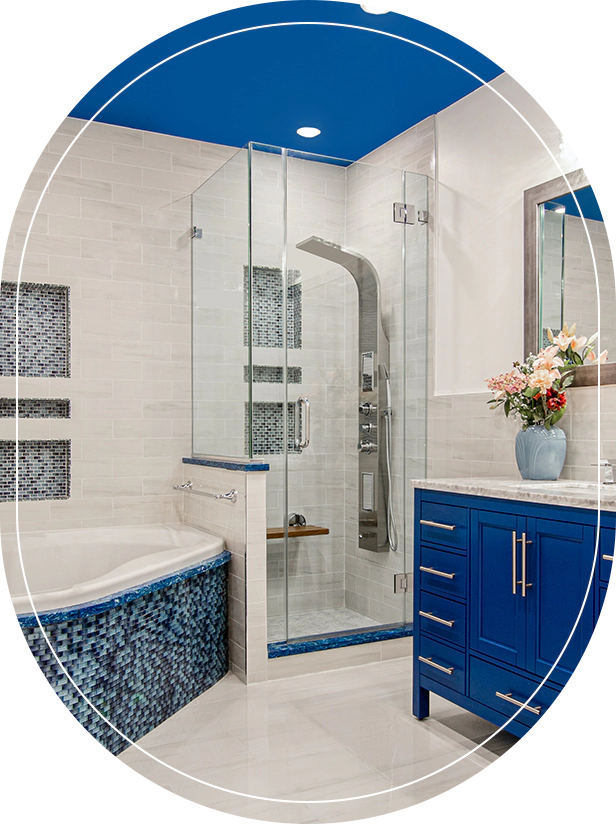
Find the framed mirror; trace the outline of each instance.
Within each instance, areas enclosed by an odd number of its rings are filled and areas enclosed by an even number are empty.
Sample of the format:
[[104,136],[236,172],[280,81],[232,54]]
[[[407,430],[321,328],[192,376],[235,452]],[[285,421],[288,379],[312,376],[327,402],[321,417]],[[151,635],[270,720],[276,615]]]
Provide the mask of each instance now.
[[[577,334],[589,337],[598,329],[598,301],[593,255],[597,269],[601,319],[601,339],[594,351],[608,349],[608,358],[616,360],[616,295],[612,257],[601,213],[584,171],[580,169],[546,182],[525,191],[524,204],[525,289],[524,298],[524,353],[535,352],[549,344],[547,328],[557,334],[564,323],[577,325]],[[574,386],[597,385],[599,371],[596,365],[586,365],[577,369]],[[601,384],[616,384],[616,364],[608,361],[600,369]],[[571,190],[575,192],[578,205],[574,199]]]

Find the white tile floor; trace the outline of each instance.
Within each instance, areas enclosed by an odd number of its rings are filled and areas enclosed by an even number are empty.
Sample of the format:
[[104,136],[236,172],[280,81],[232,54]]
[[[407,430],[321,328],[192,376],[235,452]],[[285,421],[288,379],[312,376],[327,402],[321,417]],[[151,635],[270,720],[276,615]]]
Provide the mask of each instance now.
[[[410,714],[411,664],[409,658],[388,661],[246,686],[231,674],[119,756],[126,765],[167,789],[210,808],[260,820],[297,823],[336,822],[365,818],[400,810],[437,795],[476,774],[518,740],[502,733],[473,753],[469,752],[497,728],[433,695],[431,718],[419,722]],[[467,757],[448,767],[452,762],[467,753]]]

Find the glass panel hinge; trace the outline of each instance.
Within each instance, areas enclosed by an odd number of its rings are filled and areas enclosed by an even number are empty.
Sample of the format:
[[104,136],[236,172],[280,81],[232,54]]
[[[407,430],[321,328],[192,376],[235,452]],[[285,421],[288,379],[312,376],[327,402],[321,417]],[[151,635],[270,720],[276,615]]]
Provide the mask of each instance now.
[[190,237],[192,239],[202,239],[202,229],[195,226],[193,226],[191,230]]
[[398,202],[393,203],[393,218],[394,222],[412,225],[416,223],[426,224],[429,219],[429,213],[425,210],[417,210],[416,206]]
[[411,591],[412,585],[411,578],[408,573],[400,573],[394,575],[394,593],[405,593]]

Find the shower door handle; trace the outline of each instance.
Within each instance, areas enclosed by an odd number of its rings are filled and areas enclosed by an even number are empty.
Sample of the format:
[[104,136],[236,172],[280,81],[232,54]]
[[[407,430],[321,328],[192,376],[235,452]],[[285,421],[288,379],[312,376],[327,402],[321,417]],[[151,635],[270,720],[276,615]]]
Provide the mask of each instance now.
[[297,409],[295,429],[295,441],[296,447],[302,449],[308,447],[310,440],[310,404],[308,398],[304,397],[299,397],[297,401]]

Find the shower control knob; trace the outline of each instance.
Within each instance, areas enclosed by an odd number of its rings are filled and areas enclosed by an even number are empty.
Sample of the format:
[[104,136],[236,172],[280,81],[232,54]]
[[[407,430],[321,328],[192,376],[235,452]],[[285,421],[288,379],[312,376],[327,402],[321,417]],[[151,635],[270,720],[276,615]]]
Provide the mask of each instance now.
[[360,453],[371,453],[377,449],[377,445],[373,442],[367,440],[363,440],[358,443],[357,447]]
[[360,430],[362,433],[369,434],[376,430],[376,425],[372,423],[364,423],[360,424]]
[[359,406],[359,412],[364,415],[367,416],[377,411],[377,407],[367,402],[365,402]]

